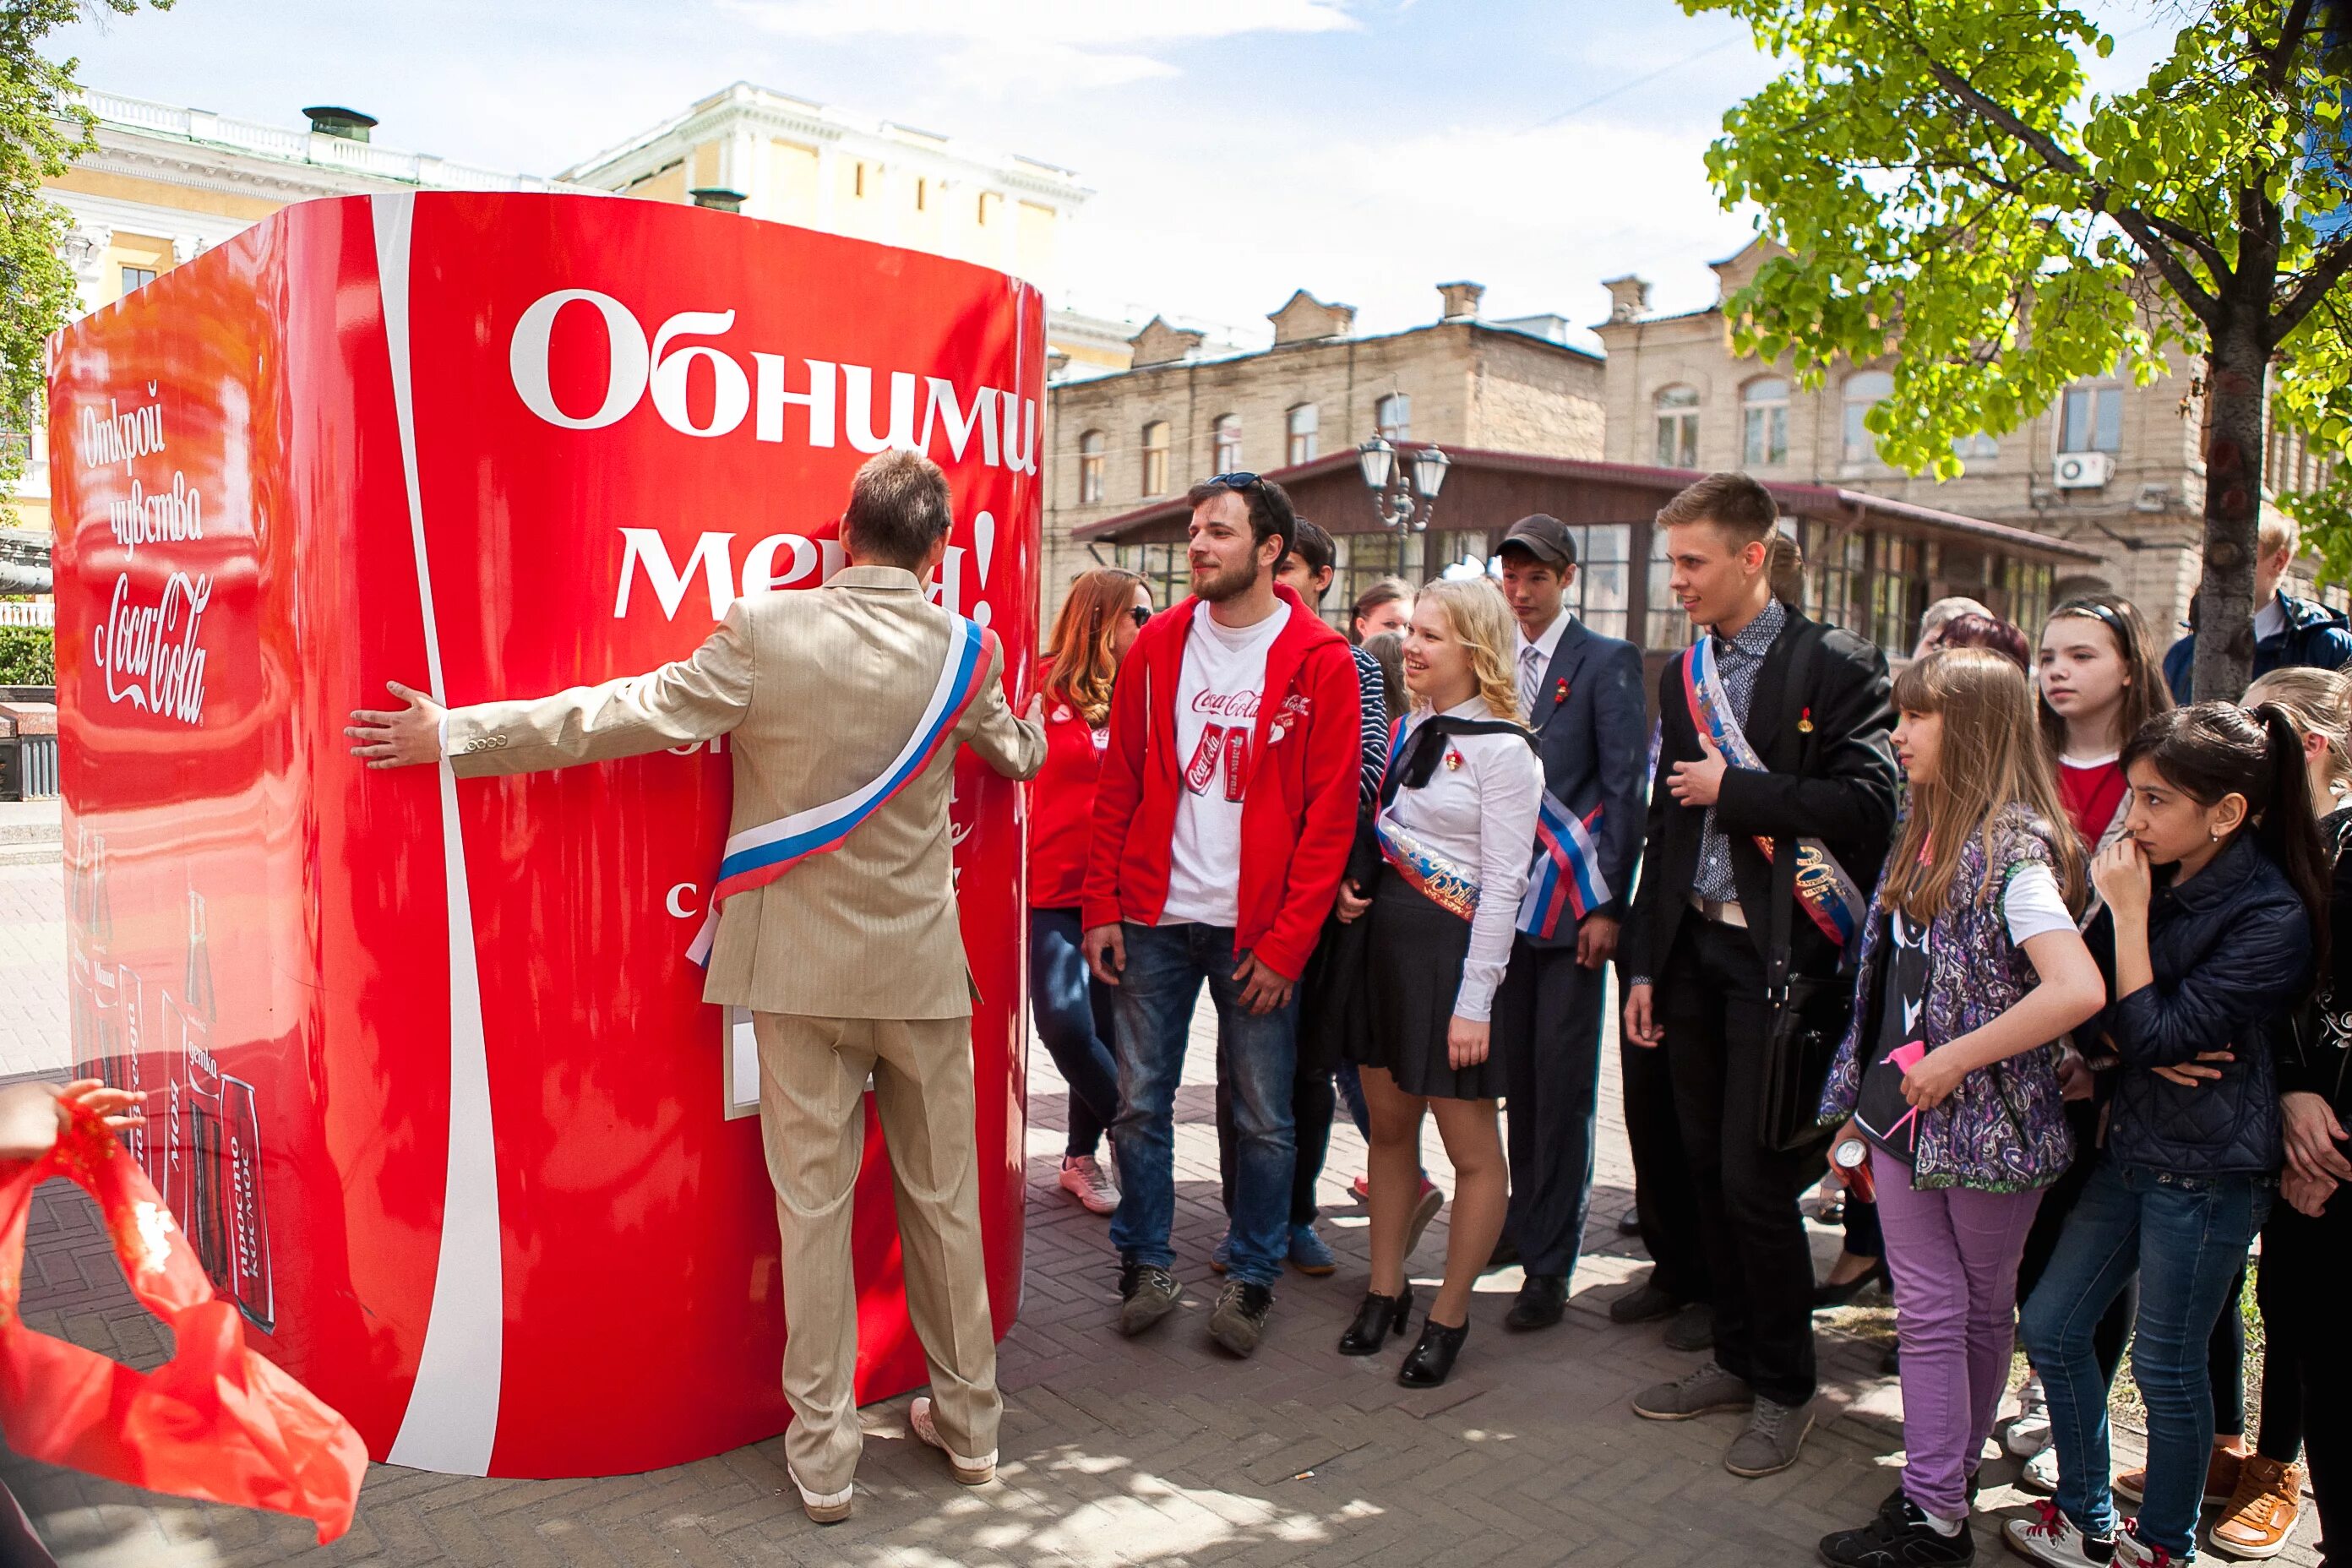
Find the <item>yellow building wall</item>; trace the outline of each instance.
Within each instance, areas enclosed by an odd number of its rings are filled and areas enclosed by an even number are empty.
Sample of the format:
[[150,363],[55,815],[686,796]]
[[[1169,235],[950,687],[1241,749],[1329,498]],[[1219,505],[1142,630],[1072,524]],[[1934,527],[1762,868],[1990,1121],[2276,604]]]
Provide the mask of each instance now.
[[649,200],[682,203],[688,200],[688,187],[685,165],[681,162],[637,182],[627,188],[625,195]]
[[818,213],[819,157],[817,150],[781,140],[772,140],[769,150],[767,188],[761,195],[762,216],[793,224],[813,226]]
[[720,149],[717,142],[709,142],[698,145],[694,149],[689,161],[691,175],[687,190],[711,188],[719,184],[719,158]]
[[1055,243],[1055,215],[1051,208],[1024,201],[1018,204],[1014,272],[1025,280],[1051,277]]
[[882,226],[879,219],[883,166],[876,161],[846,156],[837,157],[834,227],[840,233],[855,237],[878,238]]
[[948,231],[945,208],[951,194],[938,179],[921,174],[902,177],[896,198],[903,204],[900,214],[898,242],[909,247],[938,253],[943,251]]
[[257,222],[278,210],[283,204],[268,199],[204,191],[135,177],[72,168],[62,174],[42,182],[47,188],[123,200],[146,205]]

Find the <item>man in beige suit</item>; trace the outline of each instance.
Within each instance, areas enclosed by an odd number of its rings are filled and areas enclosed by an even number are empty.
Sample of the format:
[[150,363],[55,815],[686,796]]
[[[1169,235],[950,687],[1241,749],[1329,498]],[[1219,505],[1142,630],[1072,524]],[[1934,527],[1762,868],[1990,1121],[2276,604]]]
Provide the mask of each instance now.
[[734,787],[729,866],[746,835],[795,815],[824,816],[920,750],[927,723],[939,742],[907,785],[852,825],[836,843],[761,886],[741,886],[721,903],[704,998],[753,1010],[761,1069],[761,1133],[778,1202],[788,1334],[782,1381],[795,1417],[787,1434],[787,1459],[811,1518],[826,1523],[848,1517],[862,1433],[851,1394],[857,1331],[851,1251],[852,1194],[862,1154],[862,1090],[871,1074],[893,1169],[911,1317],[927,1353],[933,1393],[911,1412],[918,1436],[945,1452],[957,1480],[978,1486],[992,1478],[1001,1405],[977,1205],[969,983],[953,892],[948,815],[955,748],[969,743],[1002,775],[1029,778],[1045,755],[1042,728],[1013,717],[1003,695],[993,638],[967,668],[960,715],[944,710],[960,643],[977,630],[929,601],[923,585],[942,560],[951,516],[945,475],[922,455],[895,450],[872,458],[856,475],[841,533],[848,565],[820,589],[743,597],[691,658],[641,675],[530,700],[447,710],[394,682],[403,710],[354,712],[353,752],[379,768],[448,760],[459,778],[509,773],[648,752],[731,732]]

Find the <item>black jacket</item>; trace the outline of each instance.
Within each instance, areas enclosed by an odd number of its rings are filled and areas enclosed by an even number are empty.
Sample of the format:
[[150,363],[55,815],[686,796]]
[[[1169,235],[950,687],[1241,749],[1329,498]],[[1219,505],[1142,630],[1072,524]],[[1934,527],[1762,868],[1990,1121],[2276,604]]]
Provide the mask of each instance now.
[[[1767,956],[1771,869],[1755,837],[1818,837],[1866,897],[1885,858],[1895,820],[1897,772],[1891,747],[1890,682],[1885,656],[1877,647],[1838,627],[1822,627],[1793,609],[1762,663],[1745,731],[1765,765],[1764,771],[1731,769],[1725,775],[1717,807],[1718,824],[1729,838],[1734,879],[1760,958]],[[1621,952],[1621,978],[1657,980],[1686,915],[1697,869],[1704,811],[1677,803],[1668,788],[1674,764],[1703,756],[1685,693],[1682,658],[1676,657],[1659,674],[1660,747],[1651,795],[1642,879]],[[1790,923],[1794,973],[1820,977],[1836,973],[1842,954],[1802,911],[1792,909]],[[1807,692],[1788,690],[1790,656],[1800,636],[1821,637]],[[1805,777],[1795,775],[1806,742],[1811,755]]]
[[[1641,650],[1632,643],[1593,632],[1573,618],[1563,630],[1528,720],[1549,792],[1580,820],[1599,807],[1602,815],[1593,827],[1600,872],[1612,892],[1610,900],[1587,913],[1622,917],[1633,897],[1634,872],[1645,829],[1643,792],[1646,742]],[[1540,947],[1573,947],[1577,939],[1575,922],[1563,919],[1550,942],[1527,935],[1518,939]]]
[[[2287,879],[2248,837],[2241,834],[2199,875],[2179,887],[2167,880],[2155,889],[2148,916],[2148,944],[2153,983],[2113,1003],[2105,1029],[2120,1059],[2105,1146],[2113,1158],[2187,1177],[2273,1173],[2282,1160],[2275,1056],[2285,1018],[2307,984],[2313,954],[2308,915]],[[2191,1062],[2200,1052],[2231,1051],[2220,1079],[2182,1089],[2150,1069]]]
[[2330,931],[2345,933],[2341,941],[2331,936],[2331,950],[2322,973],[2318,996],[2300,1028],[2291,1031],[2282,1044],[2278,1065],[2280,1093],[2301,1091],[2315,1093],[2326,1100],[2340,1123],[2352,1117],[2352,857],[2343,852],[2352,839],[2352,809],[2334,813],[2322,824],[2324,836],[2335,853],[2330,910]]

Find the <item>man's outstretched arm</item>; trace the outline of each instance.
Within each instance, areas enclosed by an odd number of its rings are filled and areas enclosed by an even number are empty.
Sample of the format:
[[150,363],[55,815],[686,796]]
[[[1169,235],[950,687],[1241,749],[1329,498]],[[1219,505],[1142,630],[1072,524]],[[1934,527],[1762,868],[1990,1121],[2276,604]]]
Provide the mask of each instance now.
[[459,776],[514,773],[648,752],[713,738],[736,727],[748,710],[752,689],[752,658],[740,601],[692,656],[649,672],[589,687],[573,688],[537,700],[491,702],[445,710],[425,694],[394,681],[387,687],[405,706],[385,710],[355,710],[345,733],[352,741],[352,752],[376,769],[434,763],[446,753]]

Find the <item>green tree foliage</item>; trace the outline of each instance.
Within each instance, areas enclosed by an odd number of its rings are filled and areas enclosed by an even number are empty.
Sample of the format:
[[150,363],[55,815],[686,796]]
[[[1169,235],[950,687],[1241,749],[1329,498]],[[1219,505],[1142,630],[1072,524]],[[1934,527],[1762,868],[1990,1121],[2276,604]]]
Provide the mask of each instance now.
[[[63,173],[74,158],[94,146],[94,119],[77,100],[76,59],[54,62],[39,53],[43,40],[55,30],[92,12],[136,13],[142,0],[0,0],[0,430],[27,431],[41,418],[45,339],[69,320],[78,299],[73,278],[58,253],[67,225],[66,210],[43,195],[42,180]],[[26,456],[20,445],[0,441],[0,492],[19,477]],[[167,8],[173,0],[149,0],[158,9]]]
[[2200,637],[2194,680],[2200,695],[2236,695],[2251,670],[2252,564],[2262,495],[2266,374],[2275,363],[2284,402],[2316,430],[2339,451],[2351,445],[2352,238],[2329,236],[2326,217],[2344,201],[2346,61],[2327,45],[2328,0],[2226,0],[2146,10],[2150,23],[2179,27],[2168,55],[2131,91],[2091,93],[2084,62],[2111,55],[2116,40],[2082,11],[2046,0],[1681,0],[1686,11],[1736,15],[1789,68],[1727,114],[1707,166],[1727,206],[1754,202],[1788,255],[1772,259],[1733,303],[1742,345],[1816,381],[1837,356],[1864,363],[1895,350],[1893,395],[1867,421],[1889,462],[1947,478],[1961,469],[1952,445],[1977,430],[2002,434],[2045,409],[2071,381],[2124,366],[2142,384],[2162,373],[2168,345],[2200,356],[2208,437],[2200,621],[2238,634]]
[[48,629],[0,625],[0,686],[49,686],[55,684],[54,634]]

